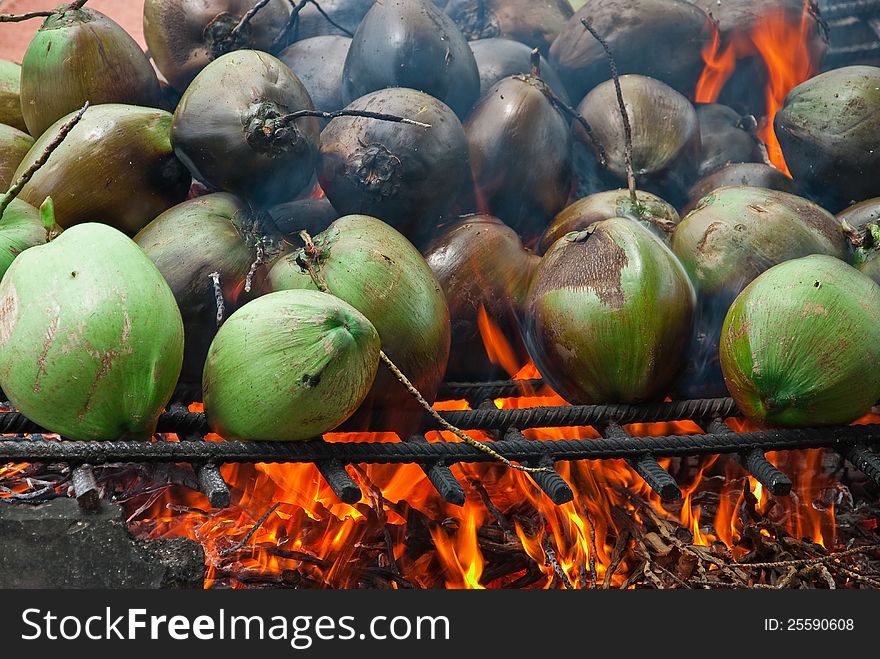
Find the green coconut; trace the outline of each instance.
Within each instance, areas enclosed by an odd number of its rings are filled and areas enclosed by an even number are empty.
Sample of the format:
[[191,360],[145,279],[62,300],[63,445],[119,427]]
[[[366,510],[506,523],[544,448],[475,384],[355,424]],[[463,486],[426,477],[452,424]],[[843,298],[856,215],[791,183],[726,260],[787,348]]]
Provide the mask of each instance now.
[[28,134],[8,125],[0,124],[0,191],[4,192],[10,188],[15,180],[13,176],[19,165],[34,144],[33,138]]
[[718,359],[718,346],[723,318],[736,295],[762,272],[782,262],[812,254],[826,254],[846,260],[849,246],[840,224],[833,215],[806,199],[784,192],[748,186],[720,187],[702,199],[694,210],[684,217],[673,236],[673,250],[691,277],[698,295],[698,307],[688,366],[678,392],[688,398],[727,396]]
[[[210,345],[217,331],[217,301],[212,274],[216,273],[221,287],[225,318],[251,297],[244,291],[252,264],[258,261],[256,248],[259,237],[246,203],[231,194],[215,193],[188,200],[166,211],[141,230],[134,239],[160,271],[174,294],[183,317],[186,342],[181,380],[187,382],[201,383],[203,366]],[[267,267],[260,263],[251,279],[258,283],[266,278]]]
[[[185,199],[191,185],[190,174],[172,151],[170,136],[172,115],[164,110],[115,104],[91,106],[44,165],[23,188],[18,197],[34,205],[40,205],[48,195],[53,198],[58,223],[65,228],[84,222],[102,222],[133,235],[150,221],[169,208]],[[42,155],[63,124],[70,119],[70,115],[59,120],[37,140],[14,174],[16,179]]]
[[23,201],[14,199],[4,212],[0,221],[0,279],[3,276],[17,256],[27,249],[47,242],[48,232],[52,231],[54,222],[50,200],[39,210]]
[[694,290],[682,266],[662,240],[640,224],[626,218],[610,218],[580,232],[573,232],[557,240],[541,260],[527,304],[526,334],[529,351],[538,369],[551,387],[571,403],[638,403],[663,398],[670,390],[683,365],[695,306]]
[[675,233],[672,247],[692,278],[699,294],[715,294],[733,290],[735,294],[765,270],[783,261],[818,253],[846,258],[847,243],[839,222],[828,212],[806,199],[784,192],[744,186],[721,187],[702,199],[697,208],[683,219]]
[[48,244],[29,249],[17,257],[0,283],[0,385],[14,406],[40,426],[74,440],[149,439],[179,377],[183,351],[183,325],[173,295],[157,269],[134,242],[118,231],[103,224],[87,223],[68,230]]
[[848,423],[868,412],[880,396],[880,287],[872,280],[844,262],[826,255],[813,255],[780,264],[768,270],[746,287],[733,303],[724,321],[720,349],[721,365],[727,386],[743,414],[757,423],[779,426],[810,426]]
[[296,441],[312,438],[334,429],[355,411],[369,392],[378,368],[380,343],[376,329],[365,316],[350,305],[331,295],[315,291],[289,290],[265,295],[243,306],[226,321],[211,344],[204,370],[203,389],[206,415],[211,428],[225,437],[258,440]]
[[160,85],[154,69],[136,41],[119,25],[103,14],[89,8],[74,9],[63,8],[46,19],[31,41],[23,57],[21,73],[21,107],[30,135],[39,136],[59,119],[77,110],[87,101],[94,105],[112,103],[155,107],[160,101]]
[[[378,331],[384,350],[429,402],[433,402],[447,366],[450,347],[450,318],[445,296],[437,279],[423,257],[404,236],[380,220],[365,215],[350,215],[337,220],[325,231],[313,238],[320,251],[320,269],[331,293],[355,307],[371,321]],[[353,429],[382,428],[406,435],[417,430],[423,415],[420,406],[388,370],[383,367],[363,405],[346,426]],[[278,260],[269,273],[270,290],[316,288],[310,276],[299,264],[304,257],[302,251],[296,251]]]
[[880,152],[877,137],[880,126],[880,67],[864,66],[849,66],[828,71],[814,77],[792,89],[774,118],[774,127],[784,155],[795,181],[825,207],[836,212],[856,202],[880,195]]
[[21,66],[8,60],[0,59],[0,124],[8,125],[23,131],[28,130],[22,113],[20,93]]
[[640,222],[668,242],[670,235],[668,231],[679,223],[680,217],[674,207],[656,195],[640,190],[636,191],[637,204],[633,204],[629,191],[624,188],[596,193],[580,199],[570,204],[556,215],[541,237],[538,246],[539,252],[544,252],[557,240],[569,232],[584,230],[596,222],[615,217],[625,217]]

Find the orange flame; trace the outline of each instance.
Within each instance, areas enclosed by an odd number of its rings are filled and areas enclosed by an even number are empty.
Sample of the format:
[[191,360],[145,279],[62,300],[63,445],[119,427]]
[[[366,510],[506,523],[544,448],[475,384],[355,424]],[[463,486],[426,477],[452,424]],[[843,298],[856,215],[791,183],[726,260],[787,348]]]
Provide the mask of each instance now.
[[465,503],[463,514],[457,531],[450,537],[444,528],[439,525],[429,531],[435,543],[438,558],[445,569],[447,576],[445,586],[450,589],[484,589],[480,581],[485,563],[477,539],[477,531],[484,521],[484,509],[468,499]]
[[489,361],[505,370],[510,376],[514,376],[523,366],[509,342],[500,329],[490,318],[482,303],[477,312],[478,327]]
[[790,176],[773,125],[774,118],[788,94],[794,87],[815,75],[818,70],[817,64],[809,51],[808,45],[808,35],[812,25],[806,1],[799,25],[793,27],[783,14],[775,14],[768,17],[752,35],[752,41],[766,63],[770,78],[767,93],[766,125],[763,127],[761,136],[767,145],[769,157],[775,166]]
[[713,40],[704,50],[702,54],[705,63],[705,67],[697,84],[695,94],[695,103],[714,103],[718,99],[725,84],[734,72],[736,64],[736,55],[734,43],[729,44],[722,48],[720,34],[716,28],[713,35]]
[[726,83],[735,71],[737,61],[757,55],[762,58],[768,73],[765,117],[759,129],[759,136],[767,146],[769,158],[773,165],[790,177],[773,125],[774,118],[788,94],[794,87],[818,73],[818,54],[811,51],[809,35],[813,27],[808,0],[804,0],[800,20],[794,21],[783,11],[767,13],[750,34],[734,34],[725,45],[716,31],[712,41],[703,52],[705,67],[696,89],[695,102],[712,103],[717,101]]
[[[619,587],[637,565],[626,525],[644,523],[641,499],[661,518],[676,522],[693,534],[693,544],[708,546],[721,542],[736,556],[748,552],[750,539],[743,536],[748,516],[756,513],[790,534],[830,547],[836,542],[833,505],[822,502],[822,492],[832,484],[821,468],[821,451],[799,451],[767,456],[794,479],[793,497],[773,497],[732,459],[712,455],[694,464],[691,480],[681,483],[683,498],[675,503],[662,502],[623,460],[560,462],[555,467],[573,489],[574,500],[561,506],[553,504],[528,475],[496,464],[457,464],[451,469],[468,494],[462,509],[443,502],[417,464],[352,466],[348,471],[367,495],[353,506],[339,501],[313,464],[226,465],[221,472],[233,491],[233,506],[224,510],[209,510],[203,495],[178,486],[155,487],[126,501],[132,530],[144,538],[188,536],[204,544],[209,568],[205,587],[219,583],[243,588],[242,575],[274,575],[275,580],[294,579],[307,586],[349,588],[372,584],[379,574],[396,575],[421,588],[498,588],[523,578],[531,588]],[[491,547],[520,547],[522,562],[533,566],[501,577],[490,571]],[[495,400],[498,408],[568,404],[545,384],[521,397]],[[635,436],[701,433],[699,426],[688,422],[628,424],[625,429]],[[528,429],[523,434],[533,441],[599,437],[595,427]],[[396,436],[386,433],[330,433],[327,441],[397,441]],[[230,553],[275,502],[281,502],[237,552]],[[541,377],[531,362],[514,374],[519,380]],[[426,433],[429,441],[460,441],[446,431]],[[438,402],[436,409],[470,409],[467,401]],[[727,422],[735,431],[754,429],[744,422],[732,419]],[[714,519],[706,516],[706,502],[716,500]],[[424,527],[421,533],[408,527],[414,518]],[[471,432],[475,440],[491,440],[484,432]],[[665,458],[660,465],[671,470],[673,461]]]
[[[643,520],[632,494],[647,502],[656,513],[692,531],[694,544],[705,545],[722,542],[737,555],[748,551],[743,536],[747,492],[755,509],[794,536],[807,538],[830,548],[835,544],[833,505],[821,506],[821,491],[831,483],[820,468],[821,451],[800,451],[767,456],[794,479],[794,497],[774,497],[746,474],[735,460],[714,456],[700,461],[691,480],[682,484],[683,500],[672,505],[661,501],[624,461],[557,463],[557,470],[574,489],[574,501],[561,506],[553,504],[527,475],[495,464],[462,464],[451,467],[469,495],[462,509],[443,503],[418,465],[370,465],[349,470],[367,496],[353,506],[339,502],[313,465],[286,464],[226,465],[221,472],[234,492],[232,508],[210,511],[203,495],[178,486],[154,488],[127,501],[133,531],[145,538],[188,536],[204,544],[209,568],[206,587],[229,579],[226,569],[241,574],[293,575],[312,586],[353,587],[370,583],[371,570],[397,571],[411,583],[428,588],[496,588],[526,574],[525,570],[498,580],[486,572],[489,558],[482,549],[495,514],[507,517],[505,534],[491,542],[520,545],[524,560],[530,560],[538,572],[530,588],[582,588],[604,583],[625,520]],[[626,425],[631,434],[687,434],[700,431],[692,422]],[[534,440],[599,436],[593,427],[533,429],[524,434]],[[433,521],[422,537],[432,545],[415,551],[409,539],[412,510]],[[712,482],[722,483],[714,519],[705,519],[703,494]],[[275,502],[282,502],[233,556],[232,564],[222,553],[237,544]],[[327,441],[394,441],[389,436],[365,434],[328,434]],[[635,566],[627,555],[608,579],[610,586],[619,586]],[[535,396],[495,401],[502,406],[557,396],[544,386]],[[494,507],[491,513],[475,494],[478,481]],[[428,441],[458,441],[447,432],[431,432]],[[436,406],[445,409],[468,409],[466,401],[448,401]],[[734,430],[748,429],[746,423],[729,421]],[[526,519],[540,522],[538,527],[524,525]],[[483,433],[471,433],[480,440],[490,439]],[[661,460],[663,466],[670,469],[672,460]],[[533,366],[522,374],[535,375]]]

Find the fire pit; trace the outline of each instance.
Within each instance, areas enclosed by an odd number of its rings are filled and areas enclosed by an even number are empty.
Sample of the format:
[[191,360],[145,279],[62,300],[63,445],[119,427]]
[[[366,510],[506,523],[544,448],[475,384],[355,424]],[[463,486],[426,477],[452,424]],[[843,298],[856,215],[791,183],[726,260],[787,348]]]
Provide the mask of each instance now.
[[[135,243],[148,256],[134,280],[167,282],[160,301],[126,313],[111,347],[82,349],[98,373],[75,422],[62,426],[43,409],[50,393],[80,386],[78,374],[52,380],[52,343],[67,321],[32,317],[34,377],[18,362],[0,360],[0,382],[9,391],[0,421],[0,533],[24,538],[0,565],[0,584],[47,585],[19,577],[31,552],[69,553],[75,568],[46,576],[53,584],[123,587],[456,589],[879,588],[880,584],[880,407],[847,415],[848,396],[805,403],[811,392],[779,393],[753,355],[738,343],[758,316],[754,309],[796,293],[758,295],[753,287],[776,267],[821,253],[869,276],[880,232],[867,155],[826,167],[817,155],[827,140],[799,126],[797,85],[856,67],[880,66],[880,2],[748,2],[616,0],[546,4],[529,33],[491,2],[411,0],[360,12],[355,2],[217,2],[229,11],[204,28],[192,57],[180,59],[166,36],[160,2],[146,2],[146,30],[101,7],[146,46],[163,80],[141,98],[79,100],[55,118],[46,103],[20,104],[41,152],[12,166],[0,215],[54,199],[36,211],[47,236],[12,252],[53,248],[124,255]],[[119,178],[138,203],[87,200],[80,206],[46,175],[90,120],[117,134],[151,121],[150,112],[168,114],[168,154],[124,144],[148,178]],[[150,343],[137,331],[160,317],[164,340],[136,410],[105,423],[115,437],[90,431],[93,398],[116,364]],[[380,11],[398,11],[426,50],[425,15],[442,22],[447,84],[383,68],[370,59],[375,48],[395,56]],[[27,309],[67,305],[78,296],[57,285],[49,304],[28,304],[21,258],[0,287],[0,350],[23,355],[20,319]],[[761,252],[716,287],[712,244],[729,226],[731,244],[752,231],[732,258]],[[271,297],[313,289],[255,330],[241,319]],[[795,327],[762,347],[784,351],[811,318],[839,313],[809,298]],[[594,301],[621,310],[637,290],[643,305],[605,337]],[[210,151],[226,100],[243,111],[220,157]],[[830,331],[811,350],[831,353],[812,376],[825,376],[852,347],[847,335],[829,349]],[[675,153],[657,155],[640,131],[648,124],[668,127]],[[203,241],[177,245],[176,232],[195,216],[214,223]],[[643,274],[632,289],[620,273],[635,261],[668,274],[662,286]],[[94,21],[86,2],[43,14],[53,20]],[[505,95],[523,99],[525,130],[502,119]],[[627,40],[651,38],[663,49],[652,63],[627,46]],[[54,542],[70,524],[88,528],[84,547]],[[91,544],[107,547],[109,568],[75,557]],[[140,427],[150,395],[161,401],[156,427]],[[412,297],[407,313],[376,303],[394,288],[395,302]],[[257,359],[290,348],[275,374]],[[173,395],[166,371],[176,355],[183,366]],[[872,314],[870,291],[843,311]],[[297,404],[286,408],[282,389],[295,374]],[[64,265],[64,287],[93,273]],[[857,399],[871,382],[835,383]],[[624,356],[644,351],[643,370],[629,371]],[[296,434],[326,415],[328,432]],[[316,51],[338,58],[336,68],[318,68]],[[21,99],[36,92],[23,63]],[[517,69],[493,72],[486,52]],[[832,291],[836,281],[824,271],[814,288]],[[46,255],[33,271],[49,270],[62,258]],[[714,194],[733,219],[713,217]],[[760,319],[768,324],[786,310],[771,306]],[[300,425],[279,421],[301,405]],[[312,367],[316,345],[333,357]],[[182,332],[165,314],[178,303]],[[653,318],[651,330],[631,330],[642,316]],[[400,349],[387,337],[418,336]],[[791,363],[778,376],[804,379]],[[217,102],[221,76],[231,96]],[[279,336],[312,337],[306,347]],[[366,278],[373,299],[357,298]],[[552,297],[583,289],[593,296]],[[565,325],[576,306],[581,324]],[[434,129],[443,139],[416,141]],[[291,434],[272,442],[277,426]]]
[[[0,441],[0,460],[73,466],[67,477],[57,474],[86,509],[97,505],[96,490],[124,504],[132,531],[141,538],[192,537],[205,545],[208,561],[207,586],[359,587],[721,587],[827,585],[829,577],[835,585],[872,586],[871,577],[860,578],[851,557],[836,558],[830,549],[845,544],[840,535],[870,540],[877,508],[856,502],[835,476],[873,497],[880,478],[880,458],[870,448],[880,440],[879,420],[872,416],[859,425],[812,429],[752,430],[739,419],[732,399],[680,401],[649,405],[561,406],[539,379],[450,384],[443,387],[451,409],[442,415],[460,428],[479,431],[503,456],[526,463],[555,465],[555,473],[527,476],[490,464],[488,456],[464,444],[444,441],[429,419],[422,433],[402,442],[392,433],[336,435],[299,444],[220,441],[210,436],[199,404],[175,403],[162,417],[155,442],[66,442],[42,437],[39,428],[14,411],[0,414],[3,431],[27,433]],[[40,471],[16,475],[17,465],[7,477],[22,484],[40,479]],[[176,465],[163,484],[156,480],[166,462]],[[57,497],[55,485],[36,492],[36,499]],[[289,528],[303,529],[300,535],[288,537]]]

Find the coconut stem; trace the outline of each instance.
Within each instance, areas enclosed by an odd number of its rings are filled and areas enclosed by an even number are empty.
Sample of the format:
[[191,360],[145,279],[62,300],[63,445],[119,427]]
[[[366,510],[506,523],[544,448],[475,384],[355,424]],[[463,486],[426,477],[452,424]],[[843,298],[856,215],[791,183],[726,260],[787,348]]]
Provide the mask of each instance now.
[[303,117],[317,117],[327,119],[331,119],[339,117],[355,117],[375,119],[378,120],[413,125],[425,128],[431,128],[430,124],[425,123],[390,114],[367,111],[355,110],[344,110],[329,112],[314,110],[301,110],[283,116],[278,118],[277,122],[290,122]]
[[540,78],[541,72],[540,66],[541,56],[539,48],[533,48],[530,52],[530,72],[532,77]]
[[51,155],[64,140],[71,131],[82,118],[89,106],[89,102],[87,100],[80,110],[60,128],[57,134],[39,157],[18,179],[0,199],[0,221],[6,209],[40,168],[45,165]]
[[0,22],[20,22],[36,18],[46,18],[71,10],[80,10],[89,0],[77,0],[61,7],[55,10],[50,10],[38,11],[21,14],[0,14]]
[[544,81],[541,81],[543,85],[541,91],[549,99],[556,109],[580,124],[587,134],[597,153],[600,165],[605,168],[608,162],[607,153],[604,147],[595,135],[590,125],[587,121],[577,110],[570,106],[557,96]]
[[311,3],[322,16],[326,21],[349,37],[351,38],[355,35],[353,33],[344,27],[334,21],[325,11],[316,0],[307,0],[307,2]]
[[208,276],[212,279],[214,291],[217,310],[216,319],[218,328],[222,324],[225,312],[225,303],[221,284],[219,271],[215,271]]
[[265,262],[264,237],[257,238],[255,249],[256,249],[256,256],[255,260],[251,265],[246,277],[244,291],[249,293],[251,290],[254,276],[258,267]]
[[863,237],[861,233],[846,220],[842,220],[840,223],[842,232],[854,247],[860,247],[863,243]]
[[639,205],[636,193],[636,185],[633,164],[632,128],[624,101],[619,78],[619,74],[615,59],[606,40],[596,31],[588,20],[582,17],[581,22],[584,27],[601,45],[609,62],[612,78],[623,123],[625,136],[625,149],[624,153],[628,187],[631,200],[634,205]]
[[312,4],[327,22],[350,38],[353,37],[353,33],[344,27],[335,22],[315,0],[288,0],[291,7],[291,13],[286,27],[275,39],[269,49],[272,53],[283,46],[287,43],[295,41],[299,25],[299,12],[308,4]]
[[[530,467],[514,464],[487,445],[469,436],[460,429],[451,424],[438,413],[384,351],[380,349],[379,358],[394,376],[429,414],[446,430],[452,433],[467,444],[492,457],[496,460],[511,468],[529,473],[552,472],[549,467]],[[299,233],[304,245],[305,265],[314,284],[322,292],[332,295],[318,266],[320,251],[316,246],[308,232],[304,230]]]
[[237,37],[241,30],[245,28],[261,9],[267,5],[272,0],[258,0],[244,15],[241,19],[230,32],[230,40],[234,42],[235,38]]

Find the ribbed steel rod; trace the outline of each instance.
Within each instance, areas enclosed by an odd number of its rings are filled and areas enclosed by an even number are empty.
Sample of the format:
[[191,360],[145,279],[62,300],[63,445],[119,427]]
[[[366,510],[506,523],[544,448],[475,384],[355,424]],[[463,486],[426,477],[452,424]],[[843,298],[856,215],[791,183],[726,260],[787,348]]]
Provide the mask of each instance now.
[[880,485],[880,455],[863,445],[855,444],[845,448],[841,452],[855,467],[869,477],[875,484]]
[[[682,497],[682,493],[675,480],[657,461],[652,455],[642,455],[636,458],[631,458],[626,461],[629,465],[648,485],[652,490],[665,501],[676,501]],[[603,436],[607,438],[627,438],[631,436],[616,423],[612,422],[605,427],[602,431]]]
[[732,398],[702,399],[643,405],[616,405],[562,406],[532,407],[528,408],[454,411],[440,412],[449,423],[463,429],[506,430],[510,428],[524,429],[531,428],[585,426],[614,421],[621,424],[671,421],[733,415],[739,413]]
[[464,382],[448,382],[441,384],[438,394],[437,399],[442,400],[474,399],[481,400],[529,395],[539,390],[543,384],[543,379],[529,379],[527,380],[505,380],[476,383]]
[[346,503],[351,504],[357,503],[362,497],[362,492],[360,488],[345,469],[344,464],[335,458],[316,461],[316,465],[327,483],[339,499]]
[[98,486],[94,472],[90,464],[82,464],[73,468],[71,478],[74,490],[74,494],[80,506],[85,510],[94,511],[99,507],[100,497],[100,490]]
[[[745,452],[739,456],[739,460],[744,469],[748,472],[774,495],[779,496],[789,496],[793,484],[791,479],[784,473],[767,460],[764,450],[756,448]],[[709,425],[707,429],[709,433],[720,435],[734,435],[734,431],[720,419],[714,419]]]
[[[524,429],[530,428],[584,426],[614,421],[620,424],[723,417],[739,414],[732,398],[702,399],[643,405],[550,406],[512,409],[486,409],[439,412],[447,421],[464,430],[506,430],[511,428]],[[209,432],[204,413],[192,412],[178,406],[160,416],[157,431],[165,433],[190,434],[204,434]],[[17,412],[0,412],[0,433],[28,433],[45,431]],[[440,424],[426,416],[426,429],[440,429]]]
[[880,0],[845,0],[837,2],[829,2],[822,6],[821,13],[823,18],[827,20],[843,18],[866,16],[866,17],[875,16],[880,12]]
[[[531,394],[539,390],[543,384],[542,379],[528,379],[524,380],[504,380],[480,382],[446,382],[440,385],[437,400],[457,400],[461,399],[472,400],[479,400],[522,396]],[[172,397],[172,402],[185,404],[200,401],[202,396],[201,383],[186,383],[180,382],[177,386]]]
[[793,484],[789,477],[767,460],[764,450],[759,449],[752,449],[741,456],[741,463],[746,470],[774,495],[779,496],[788,496],[791,491]]
[[[329,443],[323,440],[300,442],[250,442],[234,441],[212,442],[191,441],[171,442],[105,442],[31,441],[18,439],[0,441],[0,461],[39,462],[53,461],[98,464],[113,462],[314,462],[338,459],[343,463],[375,463],[379,464],[412,463],[442,459],[448,464],[456,462],[492,462],[492,457],[466,444],[457,442],[442,443],[376,442]],[[554,461],[638,458],[646,454],[658,457],[738,453],[757,448],[767,451],[828,447],[844,450],[851,443],[880,444],[880,425],[758,431],[719,435],[702,434],[646,437],[529,441],[504,440],[491,443],[494,450],[515,462],[540,460],[545,455]]]
[[[539,459],[525,461],[526,466],[539,467],[548,467],[548,471],[532,473],[528,475],[536,485],[558,506],[574,500],[574,493],[570,486],[553,467],[553,461],[548,455],[542,455]],[[540,442],[540,440],[528,440],[519,430],[511,429],[505,435],[505,440],[524,442]]]
[[[445,462],[441,460],[427,463],[420,463],[421,468],[442,498],[449,503],[458,506],[463,506],[466,498],[465,491]],[[407,441],[422,444],[428,443],[426,438],[419,435],[411,436]]]
[[231,495],[228,484],[225,481],[217,466],[212,463],[198,465],[195,469],[200,490],[207,498],[210,504],[214,508],[225,508],[230,505]]

